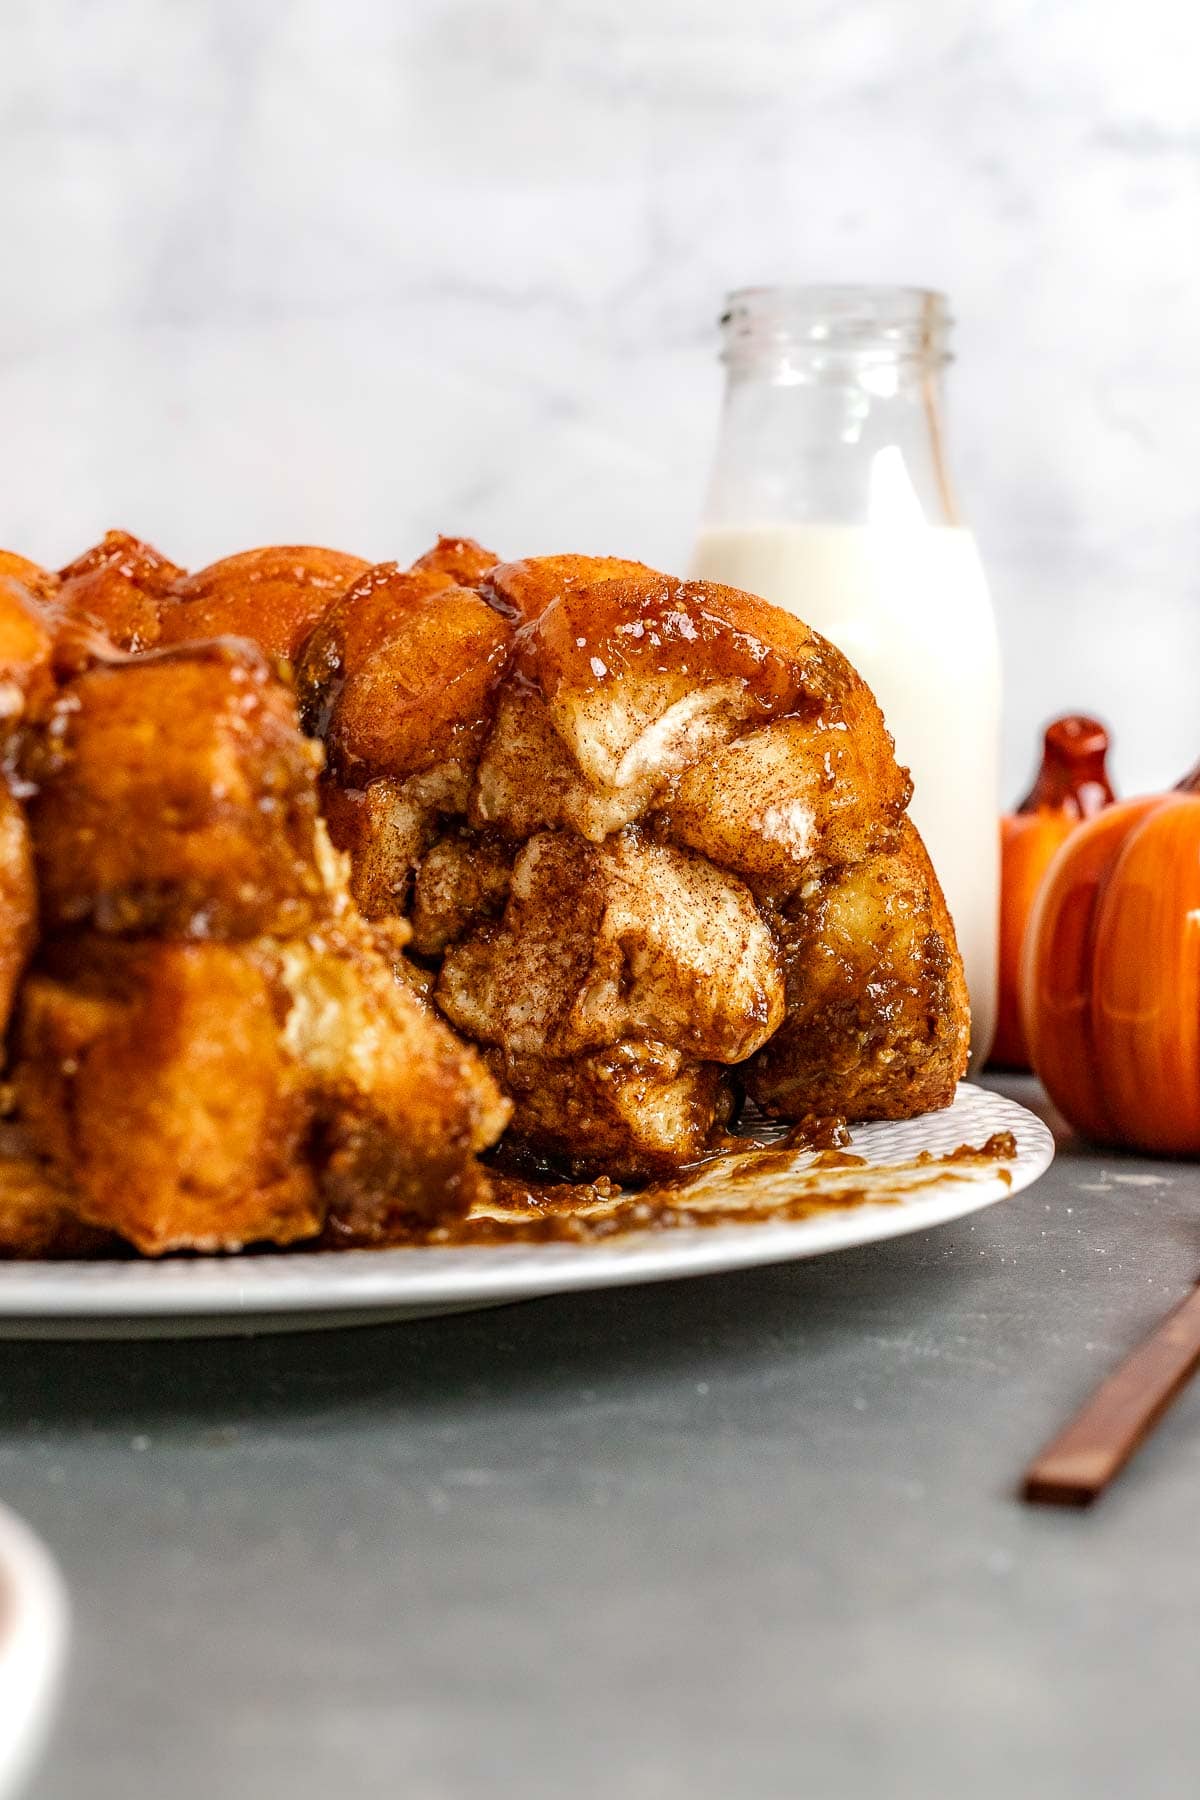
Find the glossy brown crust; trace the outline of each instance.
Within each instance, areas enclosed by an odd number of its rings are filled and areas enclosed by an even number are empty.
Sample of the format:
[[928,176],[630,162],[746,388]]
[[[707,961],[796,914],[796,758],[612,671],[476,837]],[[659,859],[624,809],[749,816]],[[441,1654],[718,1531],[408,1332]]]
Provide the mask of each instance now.
[[491,716],[494,689],[508,659],[510,625],[475,593],[457,586],[435,569],[402,571],[387,563],[369,571],[329,610],[309,641],[296,674],[305,720],[323,735],[332,768],[343,782],[360,787],[375,776],[403,779],[449,759],[472,767]]
[[323,912],[327,887],[321,866],[316,781],[319,751],[299,734],[292,697],[254,647],[231,640],[94,667],[64,685],[43,731],[28,745],[22,771],[37,789],[29,803],[45,930],[89,926],[120,935],[155,931],[196,938],[225,938],[301,928]]
[[800,622],[736,591],[706,583],[682,582],[640,567],[602,559],[552,558],[496,569],[487,585],[497,600],[515,607],[525,622],[516,639],[512,674],[541,694],[553,724],[584,777],[595,783],[625,786],[652,757],[664,775],[685,767],[738,724],[760,723],[817,697],[827,686],[821,665],[838,653]]
[[9,742],[14,727],[28,712],[46,704],[54,689],[52,666],[55,634],[53,616],[42,597],[53,589],[53,578],[42,579],[44,572],[9,553],[0,551],[0,745]]
[[159,614],[184,571],[148,544],[123,531],[114,530],[60,572],[53,598],[60,617],[93,626],[121,650],[136,652],[153,647],[159,640]]
[[362,558],[315,546],[269,546],[228,557],[174,583],[167,603],[161,610],[159,642],[169,645],[227,635],[248,638],[270,655],[295,661],[309,635],[335,600],[371,566]]
[[448,576],[458,585],[465,587],[477,586],[499,562],[499,557],[473,539],[440,536],[435,546],[416,560],[412,567],[416,570],[432,570]]
[[529,624],[540,619],[550,604],[565,596],[597,590],[601,586],[621,582],[651,586],[665,579],[647,565],[627,559],[568,555],[557,555],[502,563],[486,573],[483,586],[495,603],[508,609],[518,623]]
[[825,873],[786,907],[777,924],[787,983],[787,1016],[780,1030],[744,1069],[747,1091],[768,1113],[786,1118],[837,1113],[857,1119],[904,1118],[949,1105],[969,1058],[969,1011],[962,968],[941,890],[917,831],[905,820],[899,848],[861,863]]

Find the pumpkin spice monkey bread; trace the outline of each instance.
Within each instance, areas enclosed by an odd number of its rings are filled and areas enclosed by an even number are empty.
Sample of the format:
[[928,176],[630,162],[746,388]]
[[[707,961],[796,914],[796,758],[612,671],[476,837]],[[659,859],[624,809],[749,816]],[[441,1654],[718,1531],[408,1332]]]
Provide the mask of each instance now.
[[968,1017],[962,970],[937,880],[906,812],[910,789],[871,693],[836,649],[791,616],[746,595],[613,559],[553,557],[503,565],[471,539],[444,539],[408,570],[313,547],[274,547],[227,558],[192,576],[128,533],[115,532],[56,575],[0,551],[0,731],[10,783],[0,787],[0,1010],[29,1182],[0,1181],[0,1254],[80,1254],[123,1241],[147,1253],[268,1243],[379,1243],[416,1222],[459,1216],[487,1189],[479,1154],[501,1136],[578,1174],[641,1178],[678,1168],[716,1147],[744,1092],[777,1117],[898,1118],[948,1104],[966,1062]]

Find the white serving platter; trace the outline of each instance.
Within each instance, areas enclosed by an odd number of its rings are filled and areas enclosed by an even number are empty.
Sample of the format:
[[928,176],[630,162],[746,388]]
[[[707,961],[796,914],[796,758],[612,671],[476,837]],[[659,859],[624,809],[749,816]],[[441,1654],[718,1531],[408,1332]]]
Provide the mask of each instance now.
[[[666,1231],[649,1230],[591,1243],[533,1243],[162,1259],[158,1261],[0,1262],[0,1337],[202,1335],[304,1329],[415,1318],[609,1286],[671,1280],[826,1254],[945,1224],[993,1204],[1035,1181],[1053,1159],[1053,1138],[1041,1121],[1014,1101],[963,1083],[951,1108],[907,1121],[866,1124],[853,1129],[852,1149],[867,1160],[880,1201],[824,1208],[807,1217]],[[900,1172],[924,1152],[935,1159],[1006,1130],[1016,1138],[1016,1159],[972,1164],[932,1163],[918,1187]],[[888,1191],[887,1171],[896,1170],[894,1194]],[[769,1142],[772,1126],[757,1133]]]

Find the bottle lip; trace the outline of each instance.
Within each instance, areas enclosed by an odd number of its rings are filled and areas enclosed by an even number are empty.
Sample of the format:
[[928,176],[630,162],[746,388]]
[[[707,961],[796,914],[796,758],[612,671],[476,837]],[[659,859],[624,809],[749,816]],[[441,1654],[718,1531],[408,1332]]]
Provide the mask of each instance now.
[[938,290],[907,286],[836,284],[796,284],[742,287],[729,292],[720,323],[724,335],[723,360],[734,364],[776,359],[824,361],[843,358],[874,362],[914,359],[934,368],[951,360],[948,343],[953,324],[946,295]]

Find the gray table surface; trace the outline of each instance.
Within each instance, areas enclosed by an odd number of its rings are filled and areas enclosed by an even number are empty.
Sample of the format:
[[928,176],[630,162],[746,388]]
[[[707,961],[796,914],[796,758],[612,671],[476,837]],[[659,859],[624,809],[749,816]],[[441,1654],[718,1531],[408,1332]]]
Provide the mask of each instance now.
[[[35,1523],[62,1561],[74,1600],[75,1635],[62,1712],[29,1800],[226,1800],[595,1796],[656,1800],[791,1796],[1193,1795],[1197,1790],[1197,1645],[1200,1638],[1200,1384],[1186,1394],[1126,1477],[1090,1515],[1030,1510],[1013,1499],[1022,1463],[1200,1271],[1200,1167],[1104,1155],[1066,1142],[1051,1173],[1027,1193],[943,1230],[805,1264],[539,1303],[418,1324],[244,1341],[0,1345],[0,1494]],[[1004,1088],[1034,1102],[1032,1082]]]

